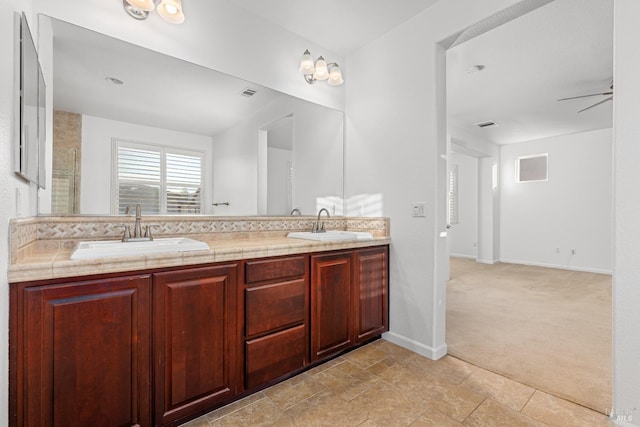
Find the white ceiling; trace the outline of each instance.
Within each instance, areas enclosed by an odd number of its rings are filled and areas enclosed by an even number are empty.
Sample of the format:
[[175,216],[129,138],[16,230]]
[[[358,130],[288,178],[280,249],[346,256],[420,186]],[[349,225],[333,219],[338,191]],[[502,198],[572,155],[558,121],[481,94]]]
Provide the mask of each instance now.
[[[606,98],[606,95],[559,102],[560,98],[604,92],[609,89],[613,73],[613,0],[556,0],[548,4],[447,51],[447,98],[449,123],[467,132],[501,144],[518,142],[603,128],[612,127],[612,103],[608,102],[582,113],[576,112]],[[501,126],[481,129],[473,124],[489,120],[495,121]],[[485,65],[484,71],[469,74],[466,70],[473,65]]]
[[[447,53],[447,98],[449,124],[466,132],[502,144],[608,127],[612,126],[612,102],[607,103],[580,114],[577,111],[604,98],[598,97],[558,102],[560,98],[607,91],[612,75],[612,0],[557,0],[452,48]],[[82,111],[87,114],[207,135],[211,135],[247,116],[250,110],[266,105],[281,95],[277,92],[123,42],[66,24],[55,25],[54,90],[55,108],[69,111]],[[320,8],[308,0],[228,0],[334,51],[344,54],[369,42],[434,4],[438,0],[325,0]],[[258,95],[248,99],[238,94],[247,86],[259,89]],[[472,124],[493,119],[500,127],[480,129]],[[113,86],[103,80],[111,75],[125,81],[125,86]],[[144,107],[127,111],[122,105],[136,105],[140,99],[150,99]],[[484,71],[469,75],[465,70],[475,64],[485,65]],[[74,105],[78,94],[85,94],[82,106]],[[193,77],[167,81],[166,75]],[[212,101],[202,104],[193,101],[204,98]],[[98,100],[106,101],[108,105],[98,104]],[[159,69],[172,71],[157,74]],[[82,30],[84,35],[71,34]]]
[[[165,55],[70,24],[52,18],[54,39],[53,72],[53,97],[54,109],[201,135],[216,135],[285,95],[279,92],[203,67]],[[251,98],[240,95],[246,87],[258,92]],[[114,77],[124,82],[120,87],[107,81],[105,77]]]
[[320,2],[313,0],[230,0],[230,2],[277,24],[342,56],[368,43],[436,3],[438,0],[326,0]]

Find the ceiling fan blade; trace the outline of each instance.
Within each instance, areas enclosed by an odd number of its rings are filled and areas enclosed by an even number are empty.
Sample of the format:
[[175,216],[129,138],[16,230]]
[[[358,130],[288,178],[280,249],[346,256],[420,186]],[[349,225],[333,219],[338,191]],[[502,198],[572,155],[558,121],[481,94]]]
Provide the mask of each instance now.
[[580,113],[593,108],[608,101],[612,101],[613,99],[612,95],[611,97],[605,99],[599,102],[581,110],[576,113]]
[[556,101],[562,101],[576,99],[588,97],[597,96],[604,96],[613,95],[613,92],[611,91],[608,92],[600,93],[584,95],[580,96],[571,97],[559,99]]

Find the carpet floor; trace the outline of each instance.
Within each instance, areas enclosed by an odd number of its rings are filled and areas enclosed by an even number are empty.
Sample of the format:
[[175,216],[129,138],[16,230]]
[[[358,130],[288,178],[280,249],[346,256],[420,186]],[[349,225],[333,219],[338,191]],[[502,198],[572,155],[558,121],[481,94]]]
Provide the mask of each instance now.
[[449,354],[491,371],[603,413],[611,407],[612,388],[611,333],[612,325],[611,276],[599,274],[512,264],[481,265],[471,259],[452,258],[450,280],[447,285],[447,299],[446,338]]

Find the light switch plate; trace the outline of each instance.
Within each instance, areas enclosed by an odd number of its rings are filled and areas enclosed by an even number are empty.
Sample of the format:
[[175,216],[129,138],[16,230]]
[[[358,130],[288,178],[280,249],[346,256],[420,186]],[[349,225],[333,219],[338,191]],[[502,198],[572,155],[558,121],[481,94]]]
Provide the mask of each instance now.
[[412,204],[412,216],[415,217],[426,217],[425,210],[425,203],[423,202],[417,202]]

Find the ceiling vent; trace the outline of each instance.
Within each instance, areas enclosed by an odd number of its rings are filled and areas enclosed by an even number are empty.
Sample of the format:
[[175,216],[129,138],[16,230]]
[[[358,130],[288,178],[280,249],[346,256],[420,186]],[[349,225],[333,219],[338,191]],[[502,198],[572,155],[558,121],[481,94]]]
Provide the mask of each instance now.
[[493,127],[497,127],[500,126],[495,122],[491,120],[487,121],[485,121],[473,124],[481,128]]
[[245,88],[241,93],[241,95],[246,97],[250,97],[254,96],[257,92],[256,90],[248,88]]

